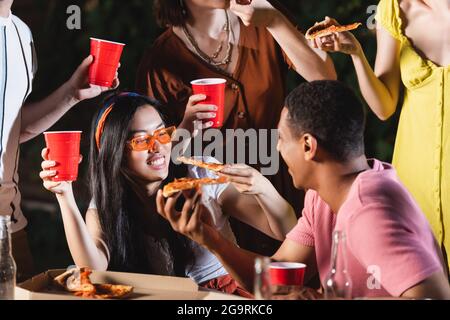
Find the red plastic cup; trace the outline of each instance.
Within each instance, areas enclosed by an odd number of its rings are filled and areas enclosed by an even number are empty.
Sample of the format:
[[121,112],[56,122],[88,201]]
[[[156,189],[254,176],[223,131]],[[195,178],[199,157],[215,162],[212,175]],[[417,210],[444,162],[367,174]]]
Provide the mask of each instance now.
[[219,128],[223,126],[224,115],[225,93],[225,88],[226,80],[221,78],[207,78],[191,81],[193,94],[206,94],[206,99],[198,104],[209,104],[216,105],[218,109],[216,112],[216,117],[208,119],[204,119],[203,122],[213,121],[212,128]]
[[287,262],[272,262],[269,266],[269,270],[271,282],[272,285],[281,286],[303,286],[304,276],[306,268],[306,265],[301,263]]
[[95,58],[89,69],[89,83],[105,87],[112,87],[115,76],[123,49],[125,44],[94,38],[90,38],[90,54]]
[[48,155],[49,160],[56,162],[56,166],[52,169],[57,171],[57,175],[52,178],[52,181],[76,181],[78,174],[78,169],[80,157],[80,149],[81,131],[55,131],[53,132],[44,132],[46,146],[49,150]]

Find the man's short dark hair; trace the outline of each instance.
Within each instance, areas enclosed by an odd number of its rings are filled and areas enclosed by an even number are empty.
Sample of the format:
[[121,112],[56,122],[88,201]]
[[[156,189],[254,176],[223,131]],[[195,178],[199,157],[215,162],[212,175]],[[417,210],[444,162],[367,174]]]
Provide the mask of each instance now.
[[308,133],[315,137],[318,141],[319,145],[338,161],[344,161],[363,154],[364,152],[364,138],[365,116],[363,107],[359,99],[349,87],[338,81],[322,80],[324,81],[314,81],[301,84],[288,95],[285,101],[285,105],[288,110],[288,123],[292,132],[297,138],[303,134]]

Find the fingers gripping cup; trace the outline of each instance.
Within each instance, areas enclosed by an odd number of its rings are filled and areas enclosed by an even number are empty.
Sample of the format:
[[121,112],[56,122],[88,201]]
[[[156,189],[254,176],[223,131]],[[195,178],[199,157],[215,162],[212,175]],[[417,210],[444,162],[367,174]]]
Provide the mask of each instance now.
[[192,81],[191,82],[193,94],[202,94],[206,95],[206,99],[198,104],[211,104],[217,106],[216,117],[208,119],[204,119],[203,122],[207,122],[212,121],[213,123],[212,128],[219,128],[223,126],[224,116],[225,92],[225,88],[226,80],[221,78],[205,78]]
[[274,294],[287,294],[295,290],[301,289],[303,286],[306,265],[301,263],[287,262],[272,262],[269,266],[269,270],[271,282],[273,289]]
[[49,149],[48,154],[48,159],[57,163],[53,170],[57,170],[57,175],[52,178],[53,181],[76,181],[78,174],[78,169],[80,158],[80,149],[81,131],[56,131],[52,132],[44,132],[46,147]]
[[89,83],[105,87],[112,87],[116,72],[117,71],[121,55],[125,44],[94,38],[90,38],[90,54],[95,58],[89,69]]

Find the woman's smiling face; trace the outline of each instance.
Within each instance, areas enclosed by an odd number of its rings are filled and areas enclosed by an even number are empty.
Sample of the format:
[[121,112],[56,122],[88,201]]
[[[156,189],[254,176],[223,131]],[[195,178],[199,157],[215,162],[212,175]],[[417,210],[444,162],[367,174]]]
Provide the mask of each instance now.
[[[127,166],[130,171],[139,178],[147,182],[163,181],[168,175],[168,170],[170,162],[171,151],[172,143],[163,144],[156,140],[155,139],[153,147],[149,150],[141,151],[137,151],[127,147]],[[136,138],[139,140],[139,138],[145,139],[145,135],[153,135],[155,131],[165,127],[165,125],[158,112],[151,105],[145,105],[138,108],[130,124],[129,140]]]

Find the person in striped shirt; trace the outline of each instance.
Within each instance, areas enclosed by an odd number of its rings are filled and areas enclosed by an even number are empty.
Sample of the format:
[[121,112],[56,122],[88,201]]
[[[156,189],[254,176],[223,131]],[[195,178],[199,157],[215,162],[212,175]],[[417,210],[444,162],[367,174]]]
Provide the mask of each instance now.
[[[37,69],[37,63],[32,34],[28,26],[20,19],[11,13],[12,0],[0,0],[0,215],[11,215],[12,245],[13,253],[18,269],[17,275],[18,281],[24,280],[32,275],[32,261],[25,230],[27,222],[21,211],[20,204],[20,193],[18,189],[18,174],[19,144],[27,141],[33,138],[50,127],[69,110],[75,105],[82,100],[96,97],[108,88],[101,87],[88,84],[88,69],[93,60],[92,56],[86,57],[69,80],[43,100],[31,103],[26,101],[32,90],[32,82]],[[114,86],[118,85],[117,78]]]

